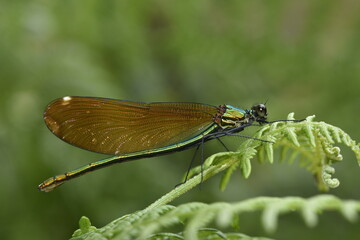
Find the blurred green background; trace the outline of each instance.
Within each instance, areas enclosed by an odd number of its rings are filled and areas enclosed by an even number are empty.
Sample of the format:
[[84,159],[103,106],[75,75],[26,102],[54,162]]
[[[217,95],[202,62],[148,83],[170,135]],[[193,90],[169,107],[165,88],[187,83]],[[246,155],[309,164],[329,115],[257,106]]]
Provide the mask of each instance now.
[[[360,139],[359,123],[360,97],[360,5],[356,0],[330,1],[293,0],[254,1],[168,1],[162,0],[140,1],[103,1],[99,0],[77,1],[64,0],[60,1],[12,1],[0,0],[0,150],[1,154],[0,181],[0,239],[67,239],[77,227],[79,217],[87,215],[94,225],[100,227],[120,216],[142,209],[172,189],[180,181],[187,168],[193,154],[193,150],[160,157],[121,164],[95,172],[68,183],[50,193],[37,192],[37,185],[48,177],[73,169],[106,156],[75,148],[57,139],[46,127],[42,118],[44,108],[53,99],[69,95],[106,97],[138,101],[191,101],[217,105],[226,103],[246,109],[256,103],[267,102],[270,120],[283,119],[293,110],[299,119],[316,113],[316,119],[341,127],[356,140]],[[255,164],[249,180],[242,179],[239,172],[235,173],[227,190],[222,193],[218,188],[219,176],[204,183],[201,189],[194,189],[173,203],[178,204],[189,201],[237,201],[258,196],[295,196],[310,197],[318,193],[312,176],[302,168],[288,164],[261,165]],[[360,239],[359,222],[353,225],[347,222],[338,214],[326,213],[320,219],[320,225],[309,230],[297,214],[281,217],[278,231],[270,237],[285,239]],[[344,147],[344,161],[337,165],[336,177],[340,178],[341,186],[330,193],[345,199],[360,199],[359,182],[360,171],[353,153]],[[266,235],[261,227],[259,215],[250,214],[240,218],[242,232],[257,236]],[[217,143],[209,143],[206,148],[207,155],[224,150]],[[241,144],[242,139],[235,138],[229,141]]]

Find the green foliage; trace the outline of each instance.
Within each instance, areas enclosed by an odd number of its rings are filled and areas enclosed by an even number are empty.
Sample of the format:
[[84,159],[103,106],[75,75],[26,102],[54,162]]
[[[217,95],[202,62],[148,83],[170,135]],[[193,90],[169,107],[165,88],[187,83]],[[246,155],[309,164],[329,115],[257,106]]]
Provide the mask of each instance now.
[[[223,239],[228,235],[220,230],[206,228],[210,224],[214,224],[220,228],[232,227],[236,229],[241,228],[238,219],[240,213],[262,211],[262,224],[265,230],[270,233],[276,231],[279,215],[296,211],[300,213],[308,227],[313,227],[317,225],[319,213],[326,211],[339,211],[345,219],[354,222],[357,218],[357,214],[360,210],[360,201],[350,200],[346,201],[330,195],[321,195],[307,199],[296,197],[275,198],[271,197],[259,197],[235,203],[225,203],[221,202],[210,204],[196,202],[188,203],[175,207],[167,204],[176,198],[205,180],[220,172],[225,171],[220,186],[223,190],[235,169],[240,168],[242,175],[247,179],[251,174],[251,160],[256,156],[260,162],[274,163],[274,150],[280,148],[281,161],[288,161],[293,164],[295,158],[299,157],[299,166],[304,167],[317,177],[319,189],[326,190],[339,186],[339,180],[331,177],[334,173],[333,164],[342,160],[339,147],[334,146],[335,143],[342,143],[352,149],[359,162],[360,158],[360,146],[341,129],[322,122],[313,122],[314,115],[301,122],[278,122],[261,127],[255,134],[254,138],[270,141],[268,142],[251,139],[244,141],[237,152],[228,152],[215,154],[207,159],[204,164],[204,171],[199,167],[192,169],[190,173],[191,178],[186,182],[165,195],[145,209],[122,217],[100,229],[92,228],[88,219],[83,217],[80,221],[80,229],[75,232],[72,239],[157,239]],[[181,233],[163,233],[169,228],[179,225],[185,227]],[[243,239],[260,239],[242,235]],[[288,115],[288,120],[293,120],[293,113]],[[236,238],[237,234],[228,234]]]
[[[239,215],[246,212],[253,212],[262,211],[261,221],[264,228],[267,232],[274,232],[277,227],[277,223],[280,215],[296,212],[300,214],[308,227],[315,227],[318,222],[318,214],[328,211],[337,211],[347,220],[351,222],[356,221],[360,210],[360,201],[356,201],[350,200],[346,201],[330,195],[320,195],[307,199],[296,197],[287,197],[283,198],[267,197],[259,197],[235,203],[226,203],[222,202],[210,204],[198,203],[188,203],[175,207],[168,205],[161,206],[151,209],[147,209],[131,214],[125,216],[100,229],[94,229],[82,235],[75,232],[72,240],[87,239],[188,239],[196,240],[197,239],[233,239],[229,237],[236,239],[266,239],[264,238],[254,238],[238,233],[223,233],[217,229],[203,228],[207,225],[211,223],[221,228],[233,227],[239,224],[237,220]],[[183,226],[185,231],[177,234],[161,232],[178,225]],[[80,221],[80,226],[83,221],[89,222],[87,218],[83,217]]]
[[[202,239],[221,240],[227,239],[228,240],[271,240],[270,238],[256,237],[251,237],[247,235],[239,233],[226,233],[222,232],[217,229],[207,228],[203,228],[198,230],[198,238]],[[150,240],[180,240],[185,239],[184,233],[182,232],[177,234],[169,233],[164,233],[154,234],[147,238],[145,239]]]
[[85,234],[89,232],[92,232],[96,230],[96,227],[92,226],[90,220],[86,217],[84,216],[80,219],[79,224],[79,229],[75,231],[73,235],[75,236],[79,236],[83,234]]
[[[220,186],[224,190],[231,176],[236,168],[240,168],[242,175],[246,178],[250,177],[251,169],[251,161],[256,155],[259,161],[273,163],[274,161],[274,149],[280,148],[281,155],[280,161],[294,162],[295,158],[299,157],[299,166],[304,167],[313,174],[316,178],[319,189],[323,191],[339,186],[340,183],[338,179],[332,177],[335,171],[331,164],[342,161],[342,156],[340,153],[340,148],[333,145],[336,143],[342,143],[351,148],[360,164],[360,147],[349,135],[339,128],[322,122],[313,122],[314,116],[308,116],[305,121],[299,122],[277,122],[270,125],[266,125],[258,130],[254,137],[255,138],[266,140],[272,142],[264,142],[251,139],[244,141],[236,152],[219,153],[212,156],[206,160],[204,166],[206,170],[203,175],[205,179],[225,169],[227,170],[223,176]],[[201,168],[197,167],[190,172],[190,177],[200,173]],[[293,113],[288,114],[288,120],[293,120]]]

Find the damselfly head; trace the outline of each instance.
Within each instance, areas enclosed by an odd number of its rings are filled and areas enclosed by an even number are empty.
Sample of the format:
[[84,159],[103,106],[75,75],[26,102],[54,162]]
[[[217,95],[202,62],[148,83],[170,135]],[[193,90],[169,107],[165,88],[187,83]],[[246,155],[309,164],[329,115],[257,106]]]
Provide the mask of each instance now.
[[265,105],[266,104],[256,104],[258,105],[254,105],[251,109],[253,112],[254,117],[255,115],[256,121],[265,121],[267,118],[267,109]]

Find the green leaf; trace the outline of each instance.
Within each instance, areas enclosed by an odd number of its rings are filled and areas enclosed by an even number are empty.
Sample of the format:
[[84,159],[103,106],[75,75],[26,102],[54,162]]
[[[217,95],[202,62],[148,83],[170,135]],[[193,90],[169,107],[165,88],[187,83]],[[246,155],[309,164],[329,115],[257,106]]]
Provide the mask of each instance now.
[[[310,227],[315,227],[319,222],[318,214],[328,211],[339,211],[345,218],[351,222],[355,221],[360,211],[360,201],[349,200],[349,201],[340,199],[330,195],[320,195],[308,199],[297,197],[273,198],[275,197],[260,197],[233,203],[215,203],[211,204],[197,203],[188,203],[175,207],[167,205],[143,210],[130,215],[126,218],[122,218],[96,231],[90,231],[71,239],[162,239],[189,239],[193,240],[202,239],[227,239],[226,237],[234,236],[243,237],[241,239],[260,239],[247,236],[242,233],[225,233],[220,229],[227,229],[233,227],[233,217],[241,215],[243,213],[251,213],[262,212],[262,224],[264,229],[269,233],[275,232],[278,227],[278,220],[281,215],[297,212],[302,216],[306,224]],[[166,232],[168,229],[177,226],[183,226],[184,230],[179,233]],[[236,220],[237,226],[241,231],[241,221]],[[218,226],[220,228],[207,228],[209,224]],[[129,225],[129,218],[134,220]]]

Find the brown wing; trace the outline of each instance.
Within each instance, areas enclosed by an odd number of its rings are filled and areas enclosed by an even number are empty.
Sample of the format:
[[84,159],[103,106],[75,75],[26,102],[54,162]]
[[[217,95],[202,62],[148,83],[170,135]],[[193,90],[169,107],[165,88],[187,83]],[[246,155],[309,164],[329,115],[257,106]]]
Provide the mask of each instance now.
[[57,136],[66,142],[81,148],[100,153],[117,155],[168,146],[191,138],[199,134],[214,124],[213,117],[217,110],[214,106],[195,103],[142,103],[110,99],[102,98],[78,97],[66,97],[56,100],[49,104],[44,113],[44,119],[49,129]]

